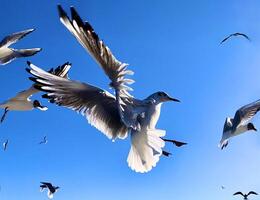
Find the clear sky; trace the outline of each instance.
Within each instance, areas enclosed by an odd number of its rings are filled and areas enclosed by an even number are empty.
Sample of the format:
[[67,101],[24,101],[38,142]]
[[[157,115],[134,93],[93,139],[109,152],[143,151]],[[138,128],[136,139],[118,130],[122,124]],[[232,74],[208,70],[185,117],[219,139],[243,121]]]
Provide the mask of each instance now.
[[[45,100],[40,100],[50,108],[45,113],[37,110],[26,112],[10,112],[5,121],[0,127],[0,143],[8,138],[10,142],[8,150],[4,152],[0,149],[0,200],[36,200],[47,199],[46,195],[39,192],[40,181],[49,181],[62,188],[55,196],[55,200],[142,200],[146,199],[153,200],[163,199],[194,200],[208,199],[212,200],[227,199],[238,199],[231,195],[238,190],[245,192],[252,190],[260,192],[259,168],[260,164],[260,135],[251,132],[233,139],[226,150],[221,151],[217,146],[222,134],[223,124],[227,116],[232,116],[239,107],[260,98],[260,2],[256,0],[217,0],[183,0],[145,1],[133,0],[129,1],[101,0],[48,0],[44,1],[22,0],[1,0],[0,10],[1,26],[0,38],[10,33],[36,27],[36,31],[17,43],[14,47],[40,47],[44,50],[28,60],[45,69],[62,64],[67,61],[72,63],[70,78],[86,82],[108,89],[109,80],[100,68],[59,21],[56,6],[59,2],[68,12],[69,6],[74,5],[84,20],[89,20],[98,34],[110,48],[118,59],[131,64],[129,68],[135,71],[134,96],[141,99],[158,90],[162,90],[181,100],[181,104],[165,102],[157,128],[167,130],[167,137],[187,142],[187,146],[178,149],[170,144],[164,148],[174,154],[169,158],[162,158],[157,166],[148,174],[138,174],[128,168],[126,160],[130,146],[129,139],[113,143],[101,133],[87,123],[85,118],[68,109],[51,105]],[[26,59],[20,59],[0,68],[1,91],[0,102],[31,86],[26,70]],[[233,38],[223,45],[218,44],[223,38],[233,32],[247,33],[253,42],[249,42],[243,38]],[[45,134],[50,142],[46,145],[37,145]],[[260,130],[260,117],[256,116],[254,123]],[[32,99],[40,98],[39,94]],[[221,185],[227,187],[223,191]]]

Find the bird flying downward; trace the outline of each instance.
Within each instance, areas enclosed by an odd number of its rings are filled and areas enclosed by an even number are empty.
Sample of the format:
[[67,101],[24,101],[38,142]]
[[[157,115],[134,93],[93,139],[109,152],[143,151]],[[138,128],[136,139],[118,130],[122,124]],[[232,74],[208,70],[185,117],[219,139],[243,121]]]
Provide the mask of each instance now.
[[56,186],[54,186],[50,183],[46,182],[41,182],[40,189],[41,193],[42,192],[46,189],[48,190],[48,193],[47,194],[49,199],[51,199],[55,196],[54,195],[60,187]]
[[239,192],[234,193],[233,195],[242,195],[244,198],[244,200],[247,200],[249,195],[254,194],[252,195],[257,195],[259,194],[253,191],[248,192],[250,193],[244,194],[243,193],[239,191]]
[[230,35],[222,40],[220,44],[222,44],[226,41],[232,37],[241,36],[245,38],[249,41],[252,41],[250,39],[246,34],[240,33],[237,32],[237,33],[230,34]]
[[48,140],[47,141],[47,136],[44,136],[43,140],[40,142],[38,143],[41,144],[47,144]]
[[172,101],[179,102],[179,100],[173,98],[164,92],[157,92],[142,100],[134,98],[129,92],[133,89],[128,86],[135,81],[124,76],[133,74],[133,72],[127,69],[128,64],[118,61],[110,50],[99,37],[89,23],[82,20],[74,8],[71,6],[71,20],[59,4],[58,8],[60,19],[63,24],[74,36],[85,49],[97,62],[111,81],[110,85],[115,91],[115,96],[105,90],[89,84],[77,81],[69,80],[53,75],[30,63],[27,71],[34,76],[31,80],[37,83],[41,83],[43,85],[36,88],[48,93],[42,97],[50,99],[50,102],[69,108],[83,114],[87,118],[88,122],[102,132],[110,139],[114,140],[118,138],[122,139],[126,138],[130,133],[131,137],[131,147],[127,161],[130,168],[137,172],[145,173],[151,170],[157,163],[162,153],[162,149],[165,143],[161,137],[165,136],[165,131],[157,129],[155,127],[159,118],[161,106],[163,102]]
[[[32,86],[28,89],[20,92],[14,97],[9,99],[8,100],[1,103],[0,104],[0,108],[1,108],[5,109],[0,121],[2,123],[6,117],[7,113],[10,111],[27,111],[32,110],[36,108],[42,111],[46,111],[48,108],[44,106],[42,106],[40,102],[37,100],[31,101],[30,97],[34,94],[39,92],[39,90],[35,89],[35,87],[41,85],[41,83],[37,83]],[[61,66],[59,66],[55,69],[52,68],[49,72],[49,73],[54,74],[58,76],[68,78],[67,74],[71,66],[69,63],[66,63]]]
[[9,143],[9,142],[8,138],[3,144],[3,150],[6,151]]
[[239,135],[246,132],[250,130],[257,131],[253,123],[249,123],[251,120],[256,114],[260,109],[260,100],[258,100],[254,102],[244,106],[237,110],[235,114],[234,118],[227,117],[225,121],[223,131],[222,138],[220,142],[219,146],[221,149],[225,148],[228,144],[229,137],[230,138]]
[[22,57],[27,57],[32,56],[37,53],[41,51],[41,48],[23,49],[15,49],[8,47],[11,45],[15,43],[27,35],[34,31],[34,29],[29,29],[19,32],[17,32],[5,37],[0,43],[0,64],[3,65],[10,63],[12,61],[17,58]]

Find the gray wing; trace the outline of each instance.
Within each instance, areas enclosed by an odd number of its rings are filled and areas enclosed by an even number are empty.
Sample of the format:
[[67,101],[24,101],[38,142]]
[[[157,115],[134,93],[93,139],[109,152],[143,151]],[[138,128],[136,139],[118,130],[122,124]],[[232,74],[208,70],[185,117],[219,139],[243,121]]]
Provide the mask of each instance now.
[[225,121],[223,129],[223,133],[227,132],[232,129],[233,119],[229,117],[227,117]]
[[93,58],[94,58],[104,71],[111,81],[110,86],[114,88],[116,92],[116,100],[118,105],[120,116],[123,122],[128,126],[136,129],[137,125],[137,115],[133,111],[132,106],[134,105],[132,96],[127,92],[133,89],[127,85],[134,83],[134,80],[125,78],[125,75],[131,75],[134,73],[127,69],[128,64],[118,61],[114,56],[110,50],[103,42],[95,32],[91,25],[87,22],[83,22],[75,9],[71,6],[71,18],[70,20],[66,13],[60,5],[58,5],[59,16],[61,21],[65,26],[75,37],[78,41]]
[[31,80],[42,86],[36,88],[48,93],[42,97],[50,99],[50,102],[57,104],[57,105],[66,107],[81,113],[87,118],[89,123],[95,127],[103,133],[110,139],[123,138],[127,136],[128,129],[121,121],[115,97],[111,94],[106,91],[91,85],[75,81],[70,80],[63,78],[50,74],[30,63],[28,63],[31,69],[27,69],[27,71],[36,77],[31,78]]
[[30,98],[30,96],[31,96],[35,93],[39,92],[39,90],[35,89],[32,85],[29,89],[25,90],[24,90],[20,92],[14,97],[8,100],[26,100]]
[[22,32],[17,32],[5,37],[0,43],[0,47],[6,46],[7,47],[21,39],[30,33],[34,31],[34,29],[27,29],[29,30],[20,31]]
[[254,102],[246,105],[242,107],[238,110],[236,111],[233,124],[233,127],[238,127],[242,125],[246,125],[254,116],[260,109],[260,100],[258,100]]

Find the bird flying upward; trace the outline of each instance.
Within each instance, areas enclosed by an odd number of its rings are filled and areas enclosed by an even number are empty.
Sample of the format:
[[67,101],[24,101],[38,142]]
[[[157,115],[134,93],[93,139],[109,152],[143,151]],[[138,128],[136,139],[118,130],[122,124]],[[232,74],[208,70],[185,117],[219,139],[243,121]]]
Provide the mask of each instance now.
[[239,192],[234,193],[233,195],[242,195],[244,198],[244,200],[247,200],[249,195],[254,194],[252,195],[257,195],[259,194],[253,191],[248,192],[250,193],[244,194],[243,193],[239,191]]
[[66,107],[81,113],[87,118],[88,122],[102,132],[110,139],[125,139],[130,133],[131,137],[131,147],[127,161],[130,168],[137,172],[145,173],[151,170],[157,163],[162,153],[162,149],[165,143],[161,137],[165,136],[165,131],[157,129],[155,127],[159,118],[162,103],[168,101],[174,101],[179,102],[179,100],[173,98],[164,92],[157,92],[149,96],[143,100],[136,99],[128,92],[133,89],[128,86],[135,81],[124,76],[133,74],[133,72],[127,69],[128,64],[118,61],[110,50],[99,37],[89,23],[82,20],[74,8],[71,6],[71,20],[59,4],[58,8],[60,19],[65,26],[74,36],[90,55],[94,58],[104,71],[111,81],[110,85],[115,91],[115,96],[108,92],[95,86],[77,81],[68,80],[48,73],[31,63],[28,63],[30,67],[26,70],[33,75],[32,80],[37,83],[41,83],[43,85],[36,88],[48,93],[42,97],[48,98],[57,105]]
[[220,142],[219,146],[222,150],[224,148],[228,145],[228,143],[229,138],[239,135],[246,132],[250,130],[257,131],[253,123],[249,123],[251,120],[260,109],[260,100],[258,100],[254,102],[246,105],[237,110],[234,118],[227,117],[225,121],[223,131],[222,138]]
[[0,64],[3,65],[10,63],[12,61],[17,58],[22,57],[27,57],[32,56],[37,53],[41,51],[41,48],[23,49],[15,49],[8,47],[11,45],[17,42],[24,37],[34,31],[34,29],[29,29],[19,32],[17,32],[5,37],[0,43]]
[[54,186],[50,183],[46,182],[41,182],[40,189],[41,193],[42,192],[46,189],[48,190],[48,193],[47,194],[49,199],[52,199],[54,196],[54,192],[55,194],[60,187],[56,186]]
[[241,36],[245,38],[250,41],[252,41],[250,39],[246,34],[240,33],[236,32],[238,33],[235,33],[231,34],[222,40],[220,44],[222,44],[232,37]]

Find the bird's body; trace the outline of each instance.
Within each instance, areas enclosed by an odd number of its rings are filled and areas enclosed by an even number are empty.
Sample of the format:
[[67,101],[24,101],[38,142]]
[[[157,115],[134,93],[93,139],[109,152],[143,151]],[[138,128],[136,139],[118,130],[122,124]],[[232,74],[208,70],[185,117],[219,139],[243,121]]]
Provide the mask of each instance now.
[[257,131],[257,130],[252,123],[249,123],[249,122],[259,110],[260,108],[260,100],[258,100],[254,102],[246,105],[237,110],[236,114],[235,114],[234,118],[227,117],[224,124],[223,132],[219,147],[220,145],[221,149],[222,149],[228,145],[228,139],[232,137],[237,136],[251,130]]
[[56,103],[57,105],[66,107],[81,113],[85,116],[90,124],[94,126],[103,133],[110,139],[125,139],[130,133],[131,137],[131,148],[127,160],[130,167],[137,172],[147,172],[155,166],[162,154],[162,149],[165,142],[161,137],[165,136],[165,131],[156,129],[156,125],[160,116],[160,112],[162,103],[168,101],[179,101],[170,97],[164,92],[157,92],[142,100],[137,99],[130,95],[128,91],[133,90],[128,85],[133,83],[134,81],[125,77],[127,75],[131,75],[134,73],[127,69],[128,64],[120,62],[115,58],[110,50],[98,36],[92,27],[88,22],[83,22],[75,9],[71,7],[72,20],[70,20],[61,6],[58,6],[59,13],[61,21],[66,27],[77,39],[80,43],[98,63],[102,68],[111,81],[110,85],[115,91],[115,96],[107,91],[92,85],[75,81],[69,80],[52,75],[32,64],[28,63],[30,67],[26,70],[33,75],[30,79],[37,84],[41,82],[42,86],[36,88],[48,93],[42,97],[50,99],[50,102]]
[[10,63],[12,61],[17,58],[22,57],[27,57],[32,56],[42,50],[40,49],[42,48],[23,49],[15,49],[8,47],[11,45],[15,43],[30,33],[34,31],[34,29],[30,29],[15,33],[5,37],[0,43],[0,64],[3,65]]
[[52,185],[51,183],[45,182],[41,182],[40,189],[41,193],[42,192],[46,189],[48,190],[48,193],[47,194],[49,199],[52,199],[54,196],[54,192],[55,194],[60,187],[56,186],[58,187]]

